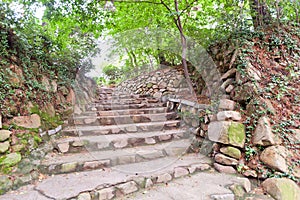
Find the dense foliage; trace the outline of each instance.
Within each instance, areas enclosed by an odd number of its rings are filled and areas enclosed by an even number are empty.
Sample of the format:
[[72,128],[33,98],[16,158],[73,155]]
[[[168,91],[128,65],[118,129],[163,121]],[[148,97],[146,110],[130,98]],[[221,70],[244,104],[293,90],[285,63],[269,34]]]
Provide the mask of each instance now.
[[[181,63],[184,55],[180,53],[167,51],[160,46],[170,46],[175,37],[179,41],[187,37],[192,39],[205,47],[217,40],[228,37],[236,32],[249,32],[272,25],[277,29],[283,24],[297,26],[299,22],[299,13],[300,5],[299,1],[281,0],[274,1],[268,0],[222,0],[218,1],[208,0],[203,1],[193,0],[178,1],[174,0],[144,0],[140,1],[130,0],[101,1],[61,0],[37,0],[25,1],[8,0],[0,4],[1,17],[1,63],[2,67],[0,80],[1,86],[1,93],[0,100],[3,101],[18,89],[9,84],[6,73],[10,73],[8,66],[13,55],[22,59],[16,63],[22,67],[26,75],[24,87],[30,91],[40,87],[39,80],[33,79],[33,72],[46,73],[52,78],[58,79],[59,84],[65,84],[70,81],[78,70],[89,71],[91,64],[82,64],[82,60],[95,52],[96,48],[95,38],[104,37],[110,35],[114,40],[114,51],[123,59],[121,72],[126,76],[135,75],[141,71],[140,69],[149,66],[154,69],[158,64],[177,65]],[[164,31],[173,37],[164,36],[163,42],[159,37],[151,38],[154,44],[150,47],[141,45],[134,30],[151,31],[153,36],[157,30]],[[39,9],[44,9],[43,15],[40,20],[34,16]],[[34,98],[34,94],[28,93],[28,98]],[[34,67],[36,63],[40,63],[38,67]]]
[[[43,76],[56,81],[58,85],[68,87],[73,81],[78,70],[87,70],[92,66],[81,61],[96,50],[95,46],[93,34],[85,33],[73,24],[67,18],[61,19],[62,23],[52,21],[51,18],[44,18],[42,22],[33,15],[33,10],[25,10],[13,3],[6,3],[0,2],[0,66],[0,107],[1,113],[7,116],[22,114],[26,113],[24,106],[31,101],[40,105],[53,100],[53,95],[45,90],[42,80]],[[17,110],[11,110],[9,104],[17,105]]]

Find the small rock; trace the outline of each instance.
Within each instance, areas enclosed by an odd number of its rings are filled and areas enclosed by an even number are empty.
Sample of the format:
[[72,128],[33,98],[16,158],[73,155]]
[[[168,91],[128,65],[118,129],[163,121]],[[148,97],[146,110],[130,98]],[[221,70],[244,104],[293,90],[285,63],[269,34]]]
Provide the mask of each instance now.
[[261,153],[260,158],[260,160],[270,167],[276,170],[278,170],[282,172],[288,172],[288,167],[286,162],[286,158],[288,154],[288,150],[283,146],[272,146],[267,148]]
[[173,135],[161,135],[157,137],[160,139],[158,140],[163,141],[170,140],[172,136]]
[[176,167],[174,170],[174,177],[176,178],[187,175],[188,173],[189,175],[189,171],[186,169],[182,167]]
[[198,164],[193,164],[192,163],[191,168],[195,168],[196,171],[202,171],[210,169],[211,167],[209,164],[205,163],[200,163]]
[[0,113],[0,129],[2,129],[2,115]]
[[90,196],[89,192],[86,192],[79,194],[77,198],[77,200],[91,200],[91,194]]
[[120,190],[121,190],[122,193],[126,195],[127,194],[133,193],[134,192],[138,190],[137,184],[133,181],[131,181],[129,182],[117,185],[116,187]]
[[151,179],[147,178],[145,184],[145,188],[149,188],[149,187],[153,186],[153,183]]
[[280,144],[280,139],[275,137],[275,136],[272,132],[272,128],[270,123],[270,119],[268,117],[262,116],[258,121],[258,123],[253,134],[252,139],[253,144],[261,145],[264,146],[268,146],[278,144]]
[[225,93],[231,93],[233,91],[234,87],[233,85],[228,85],[230,86],[226,87],[225,91],[227,92]]
[[75,171],[77,166],[77,162],[72,162],[70,163],[65,163],[61,165],[61,172],[64,173],[71,172]]
[[159,175],[158,175],[157,179],[157,183],[166,183],[172,180],[172,176],[170,174],[166,173],[165,174]]
[[228,146],[227,147],[223,147],[220,149],[220,153],[221,152],[224,154],[234,158],[239,159],[241,158],[241,151],[238,149],[234,147]]
[[93,169],[97,169],[107,166],[111,165],[110,164],[110,160],[103,160],[99,161],[89,161],[84,163],[83,168],[84,169],[89,170]]
[[235,108],[236,102],[233,101],[228,99],[220,99],[219,108],[219,109],[226,110],[234,110]]
[[214,200],[234,200],[235,198],[234,199],[234,194],[214,194],[216,195],[211,195],[211,198]]
[[0,140],[1,142],[6,140],[9,139],[10,136],[12,132],[8,130],[0,130]]
[[0,153],[4,153],[5,152],[9,149],[10,145],[9,141],[4,141],[6,142],[0,142]]
[[274,199],[279,200],[296,200],[300,199],[300,189],[298,185],[296,183],[289,179],[285,178],[269,178],[262,183],[262,186],[266,192],[270,194]]
[[241,114],[239,112],[233,111],[222,111],[218,113],[217,116],[217,120],[219,121],[232,120],[237,121],[241,120]]
[[127,127],[124,129],[128,132],[137,132],[137,127],[133,125]]
[[99,195],[99,200],[109,200],[114,198],[115,196],[115,188],[113,187],[109,187],[111,188],[105,188],[97,191]]
[[214,163],[214,168],[221,173],[224,173],[233,174],[237,173],[235,169],[231,166],[227,166],[221,165],[217,163]]
[[80,140],[76,141],[75,140],[72,144],[73,147],[80,147],[84,146],[84,141]]
[[220,153],[219,153],[215,155],[215,161],[221,164],[228,165],[236,165],[238,164],[238,160],[237,160],[233,158],[228,157]]
[[258,176],[256,171],[255,170],[251,170],[250,169],[243,171],[242,174],[247,177],[252,177],[256,178]]
[[64,142],[66,143],[61,143],[57,144],[58,148],[61,153],[64,153],[68,152],[69,148],[69,142]]
[[155,144],[156,142],[154,138],[150,137],[149,138],[145,138],[145,143],[148,144]]
[[222,83],[221,88],[224,89],[229,85],[233,83],[234,81],[234,79],[232,78],[230,78],[228,79]]
[[113,144],[115,148],[125,148],[128,144],[128,143],[127,139],[121,139],[113,142],[115,143]]

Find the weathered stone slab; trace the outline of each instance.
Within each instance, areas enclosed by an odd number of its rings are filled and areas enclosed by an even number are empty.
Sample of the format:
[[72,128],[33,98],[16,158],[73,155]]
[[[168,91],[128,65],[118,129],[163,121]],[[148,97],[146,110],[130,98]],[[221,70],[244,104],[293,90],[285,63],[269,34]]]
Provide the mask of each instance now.
[[189,172],[187,169],[186,169],[182,167],[178,167],[174,169],[174,177],[176,178],[184,176],[190,173]]
[[160,175],[157,177],[157,183],[166,183],[170,181],[171,179],[172,181],[172,177],[169,173],[165,173]]
[[69,151],[69,145],[70,147],[69,142],[63,142],[65,143],[61,143],[57,144],[58,147],[60,152],[63,153],[65,153]]
[[214,163],[214,168],[221,173],[224,173],[233,174],[237,173],[235,169],[231,166],[226,166],[216,163]]
[[35,114],[34,114],[30,116],[18,116],[13,118],[13,123],[14,123],[18,126],[26,128],[39,128],[41,125],[41,120],[39,115]]
[[283,146],[272,146],[267,148],[261,153],[260,158],[260,160],[270,167],[276,170],[278,170],[282,172],[288,172],[288,166],[286,162],[286,159],[288,154],[288,150]]
[[236,102],[233,101],[228,99],[220,99],[219,105],[219,109],[224,110],[234,110],[235,108]]
[[220,153],[219,153],[215,155],[215,161],[221,164],[228,165],[236,165],[238,164],[238,160],[237,160],[233,158],[228,157]]
[[246,136],[245,135],[245,128],[243,124],[242,123],[226,121],[221,121],[216,122],[211,122],[208,127],[208,137],[211,141],[223,143],[221,144],[230,144],[230,145],[239,147],[243,148],[244,146]]
[[97,191],[99,195],[99,200],[109,200],[114,198],[115,196],[115,188],[113,187],[109,187],[111,188],[105,188]]
[[239,112],[233,111],[222,111],[218,113],[217,116],[217,120],[220,121],[232,120],[236,121],[240,121],[241,119],[241,114]]
[[138,190],[138,186],[137,185],[134,181],[131,181],[129,182],[117,185],[116,188],[119,188],[117,189],[121,190],[122,194],[124,194],[124,195],[132,193]]
[[268,117],[262,116],[258,121],[257,125],[253,134],[252,139],[253,144],[265,146],[276,145],[274,144],[279,144],[281,143],[280,139],[273,134],[272,129],[270,122],[270,120]]

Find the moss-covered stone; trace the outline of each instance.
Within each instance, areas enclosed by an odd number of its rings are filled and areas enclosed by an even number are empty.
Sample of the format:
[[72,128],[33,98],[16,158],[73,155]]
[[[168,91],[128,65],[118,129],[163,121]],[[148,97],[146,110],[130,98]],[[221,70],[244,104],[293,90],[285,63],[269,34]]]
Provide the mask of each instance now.
[[245,133],[245,127],[242,123],[232,122],[228,129],[228,134],[229,144],[243,148],[244,146],[246,136]]
[[226,155],[234,158],[239,159],[241,158],[241,151],[238,149],[234,147],[228,146],[226,147],[222,147],[220,150],[222,153]]
[[10,188],[11,188],[12,184],[13,184],[11,179],[6,175],[1,175],[0,178],[0,195],[2,194]]
[[147,88],[151,88],[153,85],[153,83],[148,83],[147,86]]
[[61,168],[61,172],[65,173],[70,172],[76,171],[77,163],[78,162],[71,162],[73,163],[68,163],[62,164]]
[[5,166],[7,167],[14,166],[21,161],[22,157],[20,153],[12,153],[5,155],[0,163],[1,166]]
[[243,197],[246,192],[245,191],[243,187],[243,186],[236,184],[234,184],[230,186],[230,190],[234,193],[235,197],[235,198],[239,198]]
[[296,183],[289,179],[285,178],[271,178],[269,179],[268,179],[262,183],[262,186],[268,194],[269,193],[274,199],[279,200],[291,200],[300,199],[300,189],[298,185]]

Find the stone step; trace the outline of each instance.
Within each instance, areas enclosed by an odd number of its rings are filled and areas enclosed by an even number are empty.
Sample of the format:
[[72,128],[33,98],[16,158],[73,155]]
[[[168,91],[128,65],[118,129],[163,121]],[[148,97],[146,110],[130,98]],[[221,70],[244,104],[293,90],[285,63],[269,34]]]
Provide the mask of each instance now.
[[180,126],[181,122],[180,120],[169,120],[171,121],[155,122],[138,123],[128,124],[109,125],[103,126],[100,125],[96,126],[91,126],[89,125],[85,126],[81,125],[81,126],[66,127],[66,128],[62,130],[62,135],[67,136],[78,136],[99,135],[116,134],[127,133],[148,132],[154,131],[158,131],[174,129],[178,128]]
[[[0,197],[1,200],[8,200],[12,199],[17,200],[29,200],[33,199],[42,200],[50,199],[63,200],[61,199],[84,200],[97,199],[106,200],[114,198],[121,199],[131,199],[122,196],[139,191],[143,192],[146,188],[147,190],[154,184],[160,184],[176,180],[180,177],[202,174],[215,174],[211,172],[206,172],[202,171],[210,169],[211,160],[201,155],[195,155],[193,154],[180,157],[173,157],[161,158],[156,160],[143,162],[138,165],[134,164],[123,165],[122,168],[110,168],[103,170],[96,170],[81,172],[66,174],[60,174],[47,177],[43,180],[41,180],[31,187],[21,188],[19,190],[8,193]],[[210,176],[205,178],[197,184],[205,185],[205,181],[209,181]],[[222,178],[229,179],[223,175],[215,178]],[[195,172],[201,172],[196,174],[192,174]],[[214,188],[210,188],[210,190],[214,190]],[[158,197],[157,199],[162,199]]]
[[86,110],[94,110],[101,111],[114,110],[131,109],[149,108],[158,107],[163,107],[165,103],[160,102],[158,103],[149,103],[131,104],[122,104],[116,105],[118,104],[101,105],[101,104],[95,106],[91,106]]
[[74,114],[74,116],[111,116],[127,115],[136,114],[141,114],[162,113],[167,112],[167,107],[158,107],[156,108],[149,108],[131,109],[116,110],[100,111],[86,111],[81,113],[80,115]]
[[170,130],[155,132],[138,133],[130,134],[106,135],[94,136],[68,137],[64,137],[59,139],[55,141],[53,146],[58,152],[63,153],[75,153],[87,151],[96,151],[103,150],[128,148],[130,147],[151,145],[159,143],[191,137],[187,130],[182,129],[177,130]]
[[69,119],[69,124],[78,125],[108,125],[125,124],[136,123],[151,122],[164,121],[168,120],[175,119],[177,115],[175,112],[171,112],[167,113],[149,114],[140,114],[124,115],[104,116],[81,116],[73,117],[70,121]]
[[117,115],[115,116],[122,115],[141,114],[148,114],[163,113],[167,112],[167,107],[155,107],[153,108],[149,108],[131,109],[116,110],[106,111],[100,111],[98,112],[99,116],[108,116]]
[[123,99],[115,98],[117,99],[104,100],[100,100],[94,101],[96,102],[88,105],[91,105],[96,106],[101,105],[105,105],[122,104],[132,104],[149,103],[158,103],[159,101],[159,99],[153,98],[144,98],[128,99]]
[[126,99],[130,98],[132,99],[137,98],[141,98],[150,97],[150,95],[132,94],[119,94],[115,93],[117,94],[112,94],[108,95],[104,94],[100,94],[98,99],[100,100],[104,100],[107,99],[105,100],[118,99]]
[[191,143],[190,139],[183,139],[181,140],[177,140],[155,145],[141,146],[129,148],[112,150],[94,151],[85,152],[69,154],[62,154],[50,153],[46,155],[44,160],[41,161],[40,167],[40,171],[44,173],[53,174],[62,173],[66,173],[90,170],[97,169],[101,169],[105,167],[133,163],[143,162],[160,158],[170,156],[180,156],[185,154],[188,150]]
[[113,103],[126,102],[126,103],[138,101],[152,101],[156,102],[160,100],[159,99],[152,97],[145,97],[129,98],[121,98],[115,97],[117,98],[103,99],[99,100],[95,100],[94,104],[101,103]]

